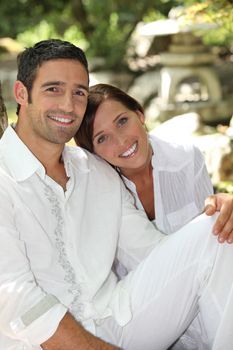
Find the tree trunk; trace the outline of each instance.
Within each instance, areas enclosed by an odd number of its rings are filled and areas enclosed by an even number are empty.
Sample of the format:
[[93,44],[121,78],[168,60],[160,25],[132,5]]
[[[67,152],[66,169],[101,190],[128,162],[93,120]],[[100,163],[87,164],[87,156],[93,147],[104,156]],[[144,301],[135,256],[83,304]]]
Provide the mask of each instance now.
[[0,139],[2,135],[8,124],[8,120],[7,113],[3,98],[2,96],[1,81],[0,82]]

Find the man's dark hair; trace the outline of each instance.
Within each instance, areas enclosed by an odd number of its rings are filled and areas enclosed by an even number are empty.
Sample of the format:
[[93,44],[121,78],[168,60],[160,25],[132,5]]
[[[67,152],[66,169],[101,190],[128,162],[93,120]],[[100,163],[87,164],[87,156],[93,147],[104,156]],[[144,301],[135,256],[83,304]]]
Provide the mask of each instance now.
[[[31,102],[31,92],[38,68],[46,61],[57,59],[69,59],[78,60],[84,67],[88,74],[88,63],[85,55],[83,51],[78,47],[69,42],[56,39],[51,39],[47,40],[44,40],[37,43],[32,47],[26,49],[18,55],[17,60],[18,69],[17,80],[21,81],[27,89],[28,93],[29,103]],[[20,109],[20,105],[17,105],[17,115]]]

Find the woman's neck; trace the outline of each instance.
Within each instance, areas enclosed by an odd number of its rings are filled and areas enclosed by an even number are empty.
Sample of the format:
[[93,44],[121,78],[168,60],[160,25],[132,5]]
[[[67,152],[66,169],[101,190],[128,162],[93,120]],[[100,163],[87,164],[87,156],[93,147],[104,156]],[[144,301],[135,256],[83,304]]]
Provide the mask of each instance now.
[[152,164],[150,158],[150,162],[143,167],[132,172],[122,173],[122,174],[135,184],[136,188],[137,194],[142,204],[147,215],[150,220],[154,220],[155,218],[154,192],[153,169]]
[[151,177],[153,170],[151,162],[147,164],[144,167],[135,169],[131,169],[127,171],[123,171],[120,169],[121,170],[121,174],[134,183],[140,183],[145,181],[149,178]]
[[153,170],[152,165],[152,159],[153,151],[151,147],[150,146],[148,150],[148,154],[147,158],[145,162],[141,167],[137,168],[120,168],[120,170],[121,174],[134,183],[140,181],[140,179],[148,179],[151,175]]

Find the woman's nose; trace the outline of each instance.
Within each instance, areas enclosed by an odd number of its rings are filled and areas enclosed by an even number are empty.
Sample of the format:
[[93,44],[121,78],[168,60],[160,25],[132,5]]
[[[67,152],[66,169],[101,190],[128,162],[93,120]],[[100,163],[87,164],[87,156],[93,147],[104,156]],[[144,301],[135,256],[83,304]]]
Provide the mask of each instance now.
[[126,144],[126,137],[120,133],[119,132],[116,136],[115,134],[115,139],[116,143],[120,146],[122,146]]

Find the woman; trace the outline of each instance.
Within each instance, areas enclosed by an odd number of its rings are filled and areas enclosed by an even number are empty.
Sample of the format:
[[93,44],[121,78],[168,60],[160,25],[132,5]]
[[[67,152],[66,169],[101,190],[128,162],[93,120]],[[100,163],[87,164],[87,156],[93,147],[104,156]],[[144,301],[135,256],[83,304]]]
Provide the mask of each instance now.
[[[90,92],[87,110],[81,126],[75,138],[76,143],[101,157],[114,166],[121,176],[129,190],[134,194],[136,207],[144,209],[149,219],[153,221],[159,230],[167,234],[175,232],[186,223],[203,211],[205,198],[213,193],[212,185],[208,175],[202,154],[194,145],[171,144],[153,135],[148,135],[144,126],[145,118],[143,109],[137,101],[118,88],[105,84],[98,84],[90,88]],[[217,194],[216,199],[216,208],[221,207],[221,214],[215,225],[215,233],[219,235],[219,241],[223,243],[226,239],[229,243],[233,242],[233,230],[232,196],[225,194]]]
[[[139,103],[116,87],[104,84],[99,84],[90,88],[90,92],[87,110],[81,126],[75,138],[77,144],[98,155],[114,166],[124,181],[129,190],[134,194],[136,207],[144,209],[149,219],[153,221],[160,230],[166,233],[172,233],[203,211],[205,198],[212,194],[212,187],[201,152],[195,147],[191,145],[178,145],[167,143],[154,136],[147,134],[144,125],[145,118],[143,110]],[[224,223],[227,222],[218,239],[223,242],[227,237],[229,244],[233,239],[233,234],[225,234],[232,231],[232,196],[220,194],[217,197],[217,207],[224,202],[221,211]],[[174,347],[178,349],[195,349],[198,342],[200,329],[198,317],[196,318],[184,335]],[[123,266],[118,265],[117,270],[120,276],[125,274]]]
[[[205,198],[213,193],[212,185],[207,172],[203,156],[195,146],[191,145],[172,144],[162,140],[153,135],[148,135],[144,124],[145,120],[144,111],[138,102],[118,88],[105,84],[98,84],[90,88],[90,92],[87,110],[81,126],[75,137],[76,143],[99,156],[111,164],[118,171],[126,186],[134,196],[137,208],[144,209],[149,219],[153,221],[159,230],[167,234],[173,233],[203,211]],[[215,234],[219,233],[219,241],[223,242],[227,239],[228,243],[233,243],[233,231],[232,196],[225,194],[219,194],[215,196],[217,209],[221,208],[221,213],[215,225]],[[200,330],[198,317],[191,325],[175,346],[174,349],[196,349]],[[118,263],[115,268],[121,277],[127,273],[124,267]]]

